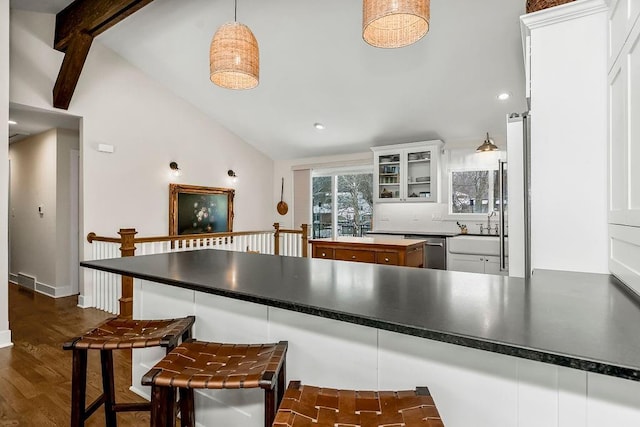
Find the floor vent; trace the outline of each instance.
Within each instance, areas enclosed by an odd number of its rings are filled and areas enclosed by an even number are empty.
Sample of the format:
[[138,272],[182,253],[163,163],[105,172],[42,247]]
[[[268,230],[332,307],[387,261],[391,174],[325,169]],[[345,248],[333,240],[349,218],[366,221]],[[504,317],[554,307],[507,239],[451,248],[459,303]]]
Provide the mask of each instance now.
[[18,283],[19,285],[29,289],[35,290],[36,278],[37,277],[32,276],[22,273],[18,272]]

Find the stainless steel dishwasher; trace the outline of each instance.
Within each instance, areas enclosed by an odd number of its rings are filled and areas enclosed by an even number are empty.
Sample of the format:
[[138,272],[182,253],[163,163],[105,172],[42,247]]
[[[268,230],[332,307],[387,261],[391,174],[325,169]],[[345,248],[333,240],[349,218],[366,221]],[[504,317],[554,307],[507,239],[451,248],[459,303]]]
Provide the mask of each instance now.
[[405,235],[405,239],[415,239],[426,240],[424,248],[424,268],[439,269],[446,270],[446,237],[435,237],[415,235]]

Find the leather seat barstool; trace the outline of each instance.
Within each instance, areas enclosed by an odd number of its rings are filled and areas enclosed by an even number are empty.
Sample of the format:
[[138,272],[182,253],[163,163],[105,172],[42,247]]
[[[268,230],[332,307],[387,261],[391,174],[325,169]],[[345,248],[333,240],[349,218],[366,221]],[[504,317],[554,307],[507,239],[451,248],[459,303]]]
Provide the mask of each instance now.
[[363,391],[341,390],[303,385],[298,381],[292,381],[287,389],[276,416],[273,427],[333,427],[337,425],[357,427],[399,426],[414,427],[445,427],[427,387],[420,387],[410,391]]
[[179,390],[181,422],[182,427],[191,427],[195,425],[194,389],[221,389],[260,388],[265,389],[265,427],[271,426],[284,392],[285,384],[287,341],[271,344],[227,344],[197,341],[186,341],[170,352],[148,372],[142,377],[142,384],[152,386],[151,411],[151,427],[174,427],[176,417],[175,406],[171,404],[176,398],[175,393]]
[[[189,316],[184,318],[159,320],[135,320],[120,318],[110,318],[88,332],[65,343],[63,349],[73,351],[72,360],[71,421],[71,427],[84,426],[86,420],[104,403],[105,413],[105,423],[107,427],[117,426],[116,412],[125,411],[150,411],[150,402],[138,403],[116,403],[112,351],[120,349],[135,349],[160,346],[166,348],[168,353],[181,341],[190,340],[195,317]],[[103,393],[86,408],[87,370],[88,350],[100,350]]]

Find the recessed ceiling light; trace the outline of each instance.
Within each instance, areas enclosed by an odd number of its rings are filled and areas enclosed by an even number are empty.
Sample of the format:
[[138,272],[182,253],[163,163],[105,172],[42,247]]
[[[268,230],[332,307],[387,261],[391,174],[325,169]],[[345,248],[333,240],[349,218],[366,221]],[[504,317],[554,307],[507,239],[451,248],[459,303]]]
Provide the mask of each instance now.
[[313,126],[318,130],[323,130],[325,129],[325,125],[321,123],[317,122],[316,124],[315,122]]
[[16,125],[17,123],[16,121],[12,120],[8,120],[8,124],[11,125]]
[[510,98],[510,93],[506,92],[502,93],[500,93],[497,97],[499,100],[504,101]]

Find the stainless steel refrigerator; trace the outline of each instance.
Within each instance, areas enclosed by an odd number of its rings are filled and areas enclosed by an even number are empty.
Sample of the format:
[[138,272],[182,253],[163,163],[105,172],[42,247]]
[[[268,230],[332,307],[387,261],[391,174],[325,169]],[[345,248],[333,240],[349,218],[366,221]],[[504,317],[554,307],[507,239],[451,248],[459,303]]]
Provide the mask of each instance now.
[[506,180],[507,184],[501,187],[500,192],[506,191],[502,196],[506,203],[501,203],[501,209],[505,209],[505,213],[500,215],[501,267],[506,264],[506,258],[508,254],[508,266],[509,276],[518,277],[531,277],[530,232],[530,115],[528,111],[524,113],[512,113],[507,116],[507,155],[508,169],[506,164],[500,166],[499,177],[502,183]]

